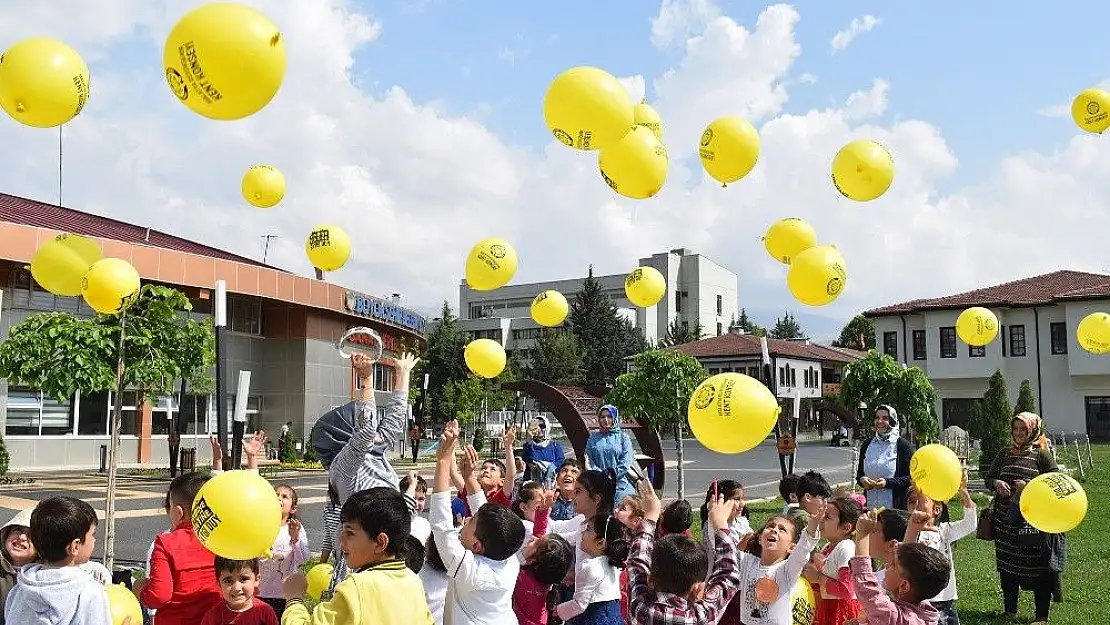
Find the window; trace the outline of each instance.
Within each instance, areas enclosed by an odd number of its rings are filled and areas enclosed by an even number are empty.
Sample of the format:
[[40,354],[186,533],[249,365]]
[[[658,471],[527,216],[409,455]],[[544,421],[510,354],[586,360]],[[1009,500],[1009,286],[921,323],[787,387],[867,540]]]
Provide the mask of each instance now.
[[968,348],[969,357],[974,357],[972,358],[981,357],[985,357],[985,346],[975,346],[969,345]]
[[779,384],[782,386],[786,386],[787,382],[787,375],[785,367],[779,367]]
[[897,332],[883,332],[883,347],[884,353],[897,360],[898,359]]
[[261,299],[236,297],[227,297],[227,326],[230,331],[254,335],[261,335]]
[[717,294],[716,297],[716,314],[719,316],[723,315],[723,299],[722,295]]
[[717,322],[716,325],[716,335],[720,337],[723,333],[723,325],[721,322]]
[[25,387],[10,387],[8,392],[6,435],[65,435],[73,433],[74,425],[73,401],[60,402],[35,390]]
[[1055,322],[1050,324],[1050,330],[1051,352],[1054,355],[1068,354],[1068,346],[1067,327],[1065,322]]
[[923,330],[912,330],[913,356],[913,360],[927,360],[927,349],[926,332]]
[[1009,346],[1010,356],[1017,357],[1022,357],[1026,356],[1026,338],[1024,325],[1011,325],[1009,328]]
[[535,340],[539,338],[541,333],[541,328],[529,328],[527,329],[516,329],[512,330],[512,337],[514,341],[519,340]]
[[475,330],[470,332],[471,337],[473,340],[482,339],[488,339],[493,340],[499,343],[502,341],[502,331],[499,329],[493,329]]
[[675,310],[677,314],[682,312],[682,291],[675,291]]
[[760,377],[760,367],[747,367],[747,375],[754,378],[759,379]]
[[388,392],[393,390],[393,367],[374,362],[373,368],[374,376],[374,390],[379,391]]
[[82,395],[79,402],[77,435],[104,436],[108,434],[107,426],[110,410],[107,391],[101,391]]
[[957,336],[955,327],[939,327],[940,347],[940,358],[956,358],[957,352]]

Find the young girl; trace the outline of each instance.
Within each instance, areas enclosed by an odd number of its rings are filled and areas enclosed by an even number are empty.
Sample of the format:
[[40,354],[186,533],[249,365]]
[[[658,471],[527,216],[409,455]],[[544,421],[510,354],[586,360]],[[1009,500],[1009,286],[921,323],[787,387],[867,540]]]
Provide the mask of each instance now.
[[[616,518],[626,530],[629,536],[638,536],[642,528],[645,515],[642,496],[638,495],[627,495],[613,513]],[[623,622],[627,623],[631,622],[629,607],[629,576],[627,568],[621,568],[619,581],[621,590],[620,607]]]
[[272,557],[260,559],[260,578],[257,596],[272,607],[280,619],[286,606],[282,585],[283,579],[296,572],[310,557],[307,535],[297,516],[298,495],[291,485],[282,484],[275,487],[282,512],[282,525],[271,549]]
[[738,553],[738,564],[740,575],[740,586],[737,594],[741,597],[740,616],[744,625],[789,625],[793,622],[791,595],[811,552],[817,542],[825,511],[820,511],[811,517],[808,525],[802,533],[786,516],[777,515],[768,519],[756,541],[753,535],[749,535],[740,547],[747,552]]
[[860,614],[860,608],[852,587],[849,561],[855,554],[855,545],[852,538],[862,510],[856,500],[845,497],[834,497],[827,502],[824,521],[821,525],[821,534],[828,542],[819,554],[815,554],[810,563],[803,568],[803,576],[812,584],[816,603],[815,625],[841,625],[844,621],[854,619]]
[[513,593],[513,608],[520,625],[546,625],[548,621],[548,599],[552,589],[564,579],[574,564],[574,548],[558,534],[547,534],[550,509],[555,497],[553,492],[543,494],[535,508],[532,538],[522,550],[524,564],[521,568]]
[[943,553],[952,565],[948,585],[937,596],[929,601],[940,613],[938,625],[961,625],[955,606],[957,598],[957,592],[952,544],[958,540],[975,532],[977,525],[977,507],[971,498],[967,488],[967,477],[965,473],[959,492],[963,508],[963,518],[959,521],[949,523],[947,506],[942,502],[934,501],[912,486],[908,494],[908,505],[912,511],[906,534],[906,542],[921,542]]
[[581,545],[582,535],[591,520],[600,514],[608,515],[614,506],[615,481],[609,474],[596,470],[589,470],[579,474],[575,483],[574,504],[577,514],[567,521],[549,521],[549,532],[560,535],[575,548],[575,564],[571,574],[560,589],[560,597],[564,600],[568,600],[573,593],[572,579],[577,573],[578,568],[588,557],[584,552]]
[[[737,543],[745,536],[751,533],[750,523],[741,514],[744,504],[744,488],[739,482],[732,480],[714,480],[708,487],[704,502],[700,510],[702,525],[702,548],[706,552],[710,566],[707,573],[711,574],[716,556],[715,532],[709,527],[709,506],[711,502],[722,498],[731,505],[728,521],[728,527]],[[737,592],[728,605],[717,623],[724,625],[739,625],[743,620],[740,613],[742,600]]]
[[419,571],[418,576],[422,583],[426,593],[428,606],[434,621],[438,625],[443,625],[443,613],[449,581],[447,570],[438,551],[433,535],[428,540],[426,547],[426,557],[425,566]]
[[[533,481],[526,481],[521,484],[511,505],[510,508],[518,517],[530,524],[534,524],[538,509],[543,505],[545,492],[541,484]],[[528,529],[528,523],[525,528]]]
[[597,514],[587,525],[580,537],[580,549],[586,555],[585,559],[577,563],[573,598],[557,606],[556,613],[564,622],[574,617],[576,625],[623,625],[619,604],[621,594],[619,581],[620,569],[624,567],[630,548],[630,543],[623,527],[613,515]]

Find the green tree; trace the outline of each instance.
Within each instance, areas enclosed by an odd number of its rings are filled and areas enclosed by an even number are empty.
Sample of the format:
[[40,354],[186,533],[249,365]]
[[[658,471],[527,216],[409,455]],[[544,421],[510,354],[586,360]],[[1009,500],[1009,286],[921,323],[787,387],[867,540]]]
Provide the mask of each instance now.
[[980,467],[981,475],[985,474],[999,453],[1003,453],[1009,448],[1011,439],[1011,424],[1014,413],[1011,409],[1009,402],[1005,379],[1000,370],[996,370],[988,382],[988,388],[982,402],[982,419],[983,429],[981,443]]
[[115,499],[123,389],[138,389],[141,405],[149,396],[172,394],[176,380],[185,379],[189,387],[204,385],[214,362],[214,334],[210,324],[194,321],[185,314],[193,308],[185,295],[173,289],[146,284],[128,308],[119,315],[99,315],[91,319],[82,319],[68,313],[36,314],[12,328],[7,339],[0,346],[0,377],[37,389],[63,402],[78,392],[115,391],[115,405],[110,421],[109,472],[105,516],[104,565],[110,569],[114,562]]
[[783,339],[788,339],[803,338],[805,335],[804,331],[793,315],[788,310],[783,316],[777,319],[775,324],[769,333],[770,338]]
[[974,400],[971,405],[968,415],[967,426],[968,434],[971,439],[977,440],[981,440],[983,435],[983,412],[981,400]]
[[742,308],[740,312],[740,316],[730,325],[730,332],[734,329],[742,330],[743,332],[757,336],[767,336],[767,330],[755,322],[747,315],[746,310]]
[[[833,342],[833,346],[864,351],[875,348],[876,342],[875,328],[872,320],[859,313],[849,321],[843,328],[837,340]],[[860,336],[864,337],[861,342]]]
[[1037,407],[1036,399],[1032,390],[1030,380],[1026,379],[1020,383],[1017,401],[1014,407],[1014,414],[1018,414],[1024,412],[1037,413]]
[[647,343],[642,333],[627,319],[621,315],[607,294],[603,292],[600,283],[593,275],[592,265],[587,276],[571,304],[568,323],[582,349],[583,363],[583,376],[586,383],[601,386],[611,384],[624,370],[624,358],[647,349]]
[[645,421],[650,427],[657,428],[672,426],[677,448],[679,498],[685,498],[684,483],[682,434],[686,420],[686,409],[691,395],[697,387],[707,376],[706,371],[696,359],[673,350],[649,350],[638,354],[633,361],[633,370],[617,378],[615,386],[606,396],[606,400],[616,406],[621,412]]
[[537,339],[529,363],[524,369],[526,377],[557,386],[573,386],[583,383],[583,362],[582,351],[574,334],[562,328],[544,328]]
[[457,318],[445,300],[439,318],[428,333],[426,353],[411,377],[415,382],[410,394],[423,384],[424,376],[428,374],[428,393],[425,399],[425,415],[433,415],[438,419],[445,421],[454,416],[453,401],[448,399],[447,390],[452,382],[463,380],[469,375],[463,355],[468,339],[465,333],[458,328]]
[[867,356],[851,363],[846,366],[841,385],[840,400],[849,410],[854,410],[862,402],[873,408],[879,404],[888,404],[894,407],[911,428],[910,435],[923,442],[934,442],[939,436],[939,423],[935,411],[936,393],[929,379],[919,367],[904,367],[888,355],[870,351]]
[[670,324],[666,333],[659,343],[659,347],[671,347],[686,344],[700,340],[705,337],[705,332],[701,324],[697,322],[691,327],[688,322],[682,321],[676,317]]

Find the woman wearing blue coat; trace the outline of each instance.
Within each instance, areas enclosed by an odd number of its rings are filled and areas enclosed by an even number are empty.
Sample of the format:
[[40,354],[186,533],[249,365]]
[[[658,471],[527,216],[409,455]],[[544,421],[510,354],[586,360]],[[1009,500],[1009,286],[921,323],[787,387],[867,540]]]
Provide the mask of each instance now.
[[616,476],[616,492],[613,503],[619,506],[624,497],[635,494],[635,488],[630,479],[630,469],[635,466],[635,455],[631,440],[627,434],[621,430],[618,410],[614,405],[607,404],[600,407],[597,418],[598,429],[590,433],[586,446],[586,454],[587,468],[599,470],[613,470]]

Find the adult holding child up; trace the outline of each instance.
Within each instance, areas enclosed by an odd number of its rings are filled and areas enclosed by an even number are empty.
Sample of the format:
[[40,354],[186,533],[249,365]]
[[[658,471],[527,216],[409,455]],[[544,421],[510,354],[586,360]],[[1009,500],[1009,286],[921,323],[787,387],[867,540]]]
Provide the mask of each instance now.
[[874,415],[874,436],[861,444],[856,478],[859,485],[864,488],[868,508],[887,508],[906,509],[907,492],[911,482],[910,462],[914,452],[913,446],[900,436],[899,417],[894,408],[884,404],[877,408]]

